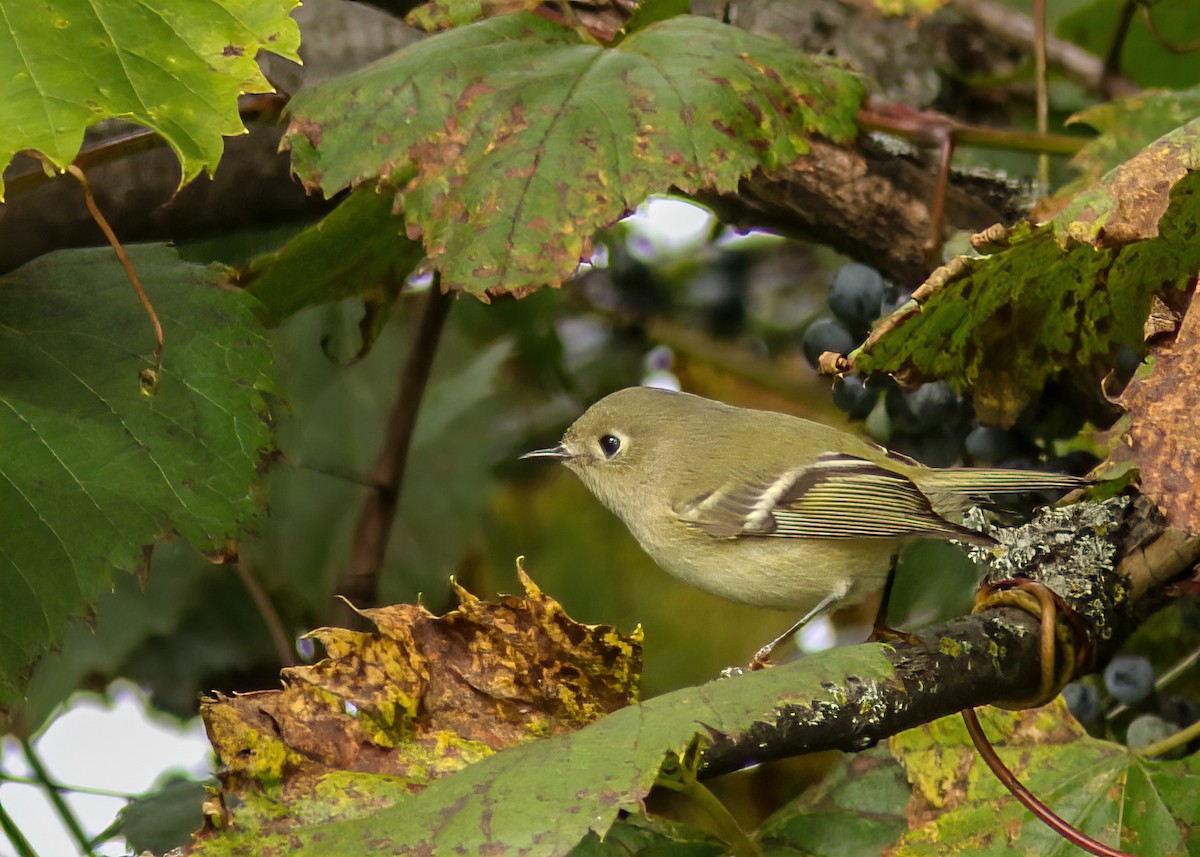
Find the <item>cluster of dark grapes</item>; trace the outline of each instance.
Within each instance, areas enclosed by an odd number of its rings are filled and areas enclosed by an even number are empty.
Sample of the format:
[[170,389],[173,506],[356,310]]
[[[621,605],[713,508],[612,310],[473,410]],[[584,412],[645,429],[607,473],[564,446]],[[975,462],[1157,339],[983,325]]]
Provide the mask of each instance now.
[[[1063,696],[1073,716],[1092,734],[1103,736],[1124,734],[1125,743],[1132,749],[1139,749],[1175,734],[1200,720],[1200,704],[1188,697],[1161,693],[1156,687],[1156,673],[1152,662],[1142,655],[1124,654],[1114,658],[1103,672],[1103,688],[1089,681],[1072,682],[1064,689]],[[1200,740],[1176,749],[1165,757],[1174,758],[1200,749]]]
[[[1023,468],[1043,466],[1075,474],[1085,473],[1097,462],[1092,456],[1079,452],[1039,465],[1040,451],[1048,440],[1075,436],[1088,419],[1102,423],[1107,416],[1082,392],[1060,383],[1049,384],[1040,400],[1027,408],[1013,428],[1005,429],[978,424],[971,401],[957,394],[947,382],[937,380],[905,391],[891,378],[866,379],[852,376],[836,380],[832,395],[835,404],[851,418],[864,420],[867,433],[878,442],[931,466],[946,467],[960,460],[972,465]],[[804,356],[815,369],[820,355],[828,350],[846,355],[865,339],[873,323],[905,305],[912,295],[884,279],[878,270],[857,262],[846,264],[835,273],[828,294],[829,316],[818,318],[807,327],[803,339]]]

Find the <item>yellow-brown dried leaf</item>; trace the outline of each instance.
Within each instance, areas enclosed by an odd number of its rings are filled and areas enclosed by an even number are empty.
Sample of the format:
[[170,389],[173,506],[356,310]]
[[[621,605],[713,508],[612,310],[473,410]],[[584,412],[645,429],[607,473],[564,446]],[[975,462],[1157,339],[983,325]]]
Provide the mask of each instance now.
[[1174,339],[1151,347],[1156,362],[1149,376],[1132,381],[1117,401],[1129,412],[1128,453],[1137,464],[1141,479],[1141,490],[1155,502],[1172,525],[1193,533],[1200,533],[1200,386],[1195,382],[1200,375],[1200,304],[1193,300]]
[[636,700],[641,667],[641,631],[626,636],[609,626],[588,626],[573,621],[556,601],[543,594],[519,568],[525,594],[485,603],[458,586],[459,607],[440,617],[419,605],[402,605],[359,611],[377,628],[373,634],[328,627],[309,634],[326,646],[327,658],[314,665],[283,670],[284,689],[229,696],[218,694],[204,700],[201,712],[211,741],[223,765],[225,793],[270,791],[283,799],[308,792],[319,779],[338,771],[392,775],[415,789],[497,751],[543,735],[566,733]]

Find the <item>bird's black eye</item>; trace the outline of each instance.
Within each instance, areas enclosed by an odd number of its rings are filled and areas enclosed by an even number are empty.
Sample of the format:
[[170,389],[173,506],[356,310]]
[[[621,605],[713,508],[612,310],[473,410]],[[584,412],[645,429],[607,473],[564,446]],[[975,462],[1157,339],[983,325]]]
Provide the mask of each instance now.
[[620,450],[621,444],[620,439],[612,435],[604,435],[599,440],[599,445],[601,450],[607,458],[611,459]]

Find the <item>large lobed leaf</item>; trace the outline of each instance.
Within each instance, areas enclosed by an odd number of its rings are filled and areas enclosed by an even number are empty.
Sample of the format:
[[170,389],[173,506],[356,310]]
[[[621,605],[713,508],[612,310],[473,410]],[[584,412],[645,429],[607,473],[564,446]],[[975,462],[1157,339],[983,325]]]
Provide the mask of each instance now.
[[41,652],[62,640],[70,616],[83,613],[111,585],[112,571],[144,569],[147,546],[175,532],[202,550],[219,551],[258,510],[253,488],[263,454],[271,445],[263,394],[274,389],[270,352],[249,296],[221,285],[217,271],[181,262],[172,250],[159,245],[130,248],[131,258],[163,325],[166,343],[155,396],[145,396],[138,374],[152,368],[153,330],[120,265],[108,248],[48,254],[0,280],[0,558],[0,704],[19,699],[23,673]]
[[[1001,758],[1031,792],[1073,826],[1099,841],[1140,856],[1195,853],[1195,832],[1200,824],[1200,804],[1195,800],[1200,783],[1200,758],[1194,755],[1178,762],[1152,762],[1119,745],[1089,737],[1069,714],[1061,697],[1044,708],[1021,712],[986,709],[980,712],[982,725]],[[908,806],[910,830],[891,852],[898,857],[929,857],[947,854],[1008,855],[1018,848],[1022,854],[1074,855],[1080,850],[1033,816],[1009,794],[978,757],[960,717],[952,716],[890,738],[891,750],[905,768],[915,793]]]
[[1185,286],[1200,264],[1200,243],[1194,238],[1200,223],[1200,124],[1196,119],[1174,130],[1106,175],[1102,181],[1080,194],[1051,222],[1039,225],[1021,224],[983,249],[991,254],[980,258],[961,258],[935,273],[915,294],[921,306],[904,308],[887,321],[852,358],[857,369],[951,380],[959,390],[972,389],[980,420],[1009,426],[1049,378],[1063,371],[1109,361],[1121,345],[1141,347],[1143,323],[1156,293]]
[[409,237],[420,238],[446,286],[482,296],[507,291],[521,294],[566,280],[589,252],[592,233],[636,207],[650,194],[707,187],[729,192],[750,171],[790,163],[807,150],[810,135],[845,141],[856,133],[855,117],[863,90],[859,80],[834,59],[806,56],[780,41],[762,38],[706,18],[683,16],[653,24],[609,48],[587,42],[576,32],[528,13],[487,20],[434,36],[352,74],[297,95],[286,140],[292,146],[294,168],[306,185],[331,195],[348,186],[382,179],[396,186]]
[[1133,157],[1156,140],[1200,114],[1200,86],[1185,90],[1148,92],[1094,106],[1072,116],[1069,122],[1086,124],[1099,132],[1099,136],[1086,144],[1072,160],[1072,166],[1080,170],[1087,182],[1095,182],[1110,170]]
[[[980,759],[958,714],[893,736],[887,746],[847,757],[819,784],[773,816],[758,834],[770,854],[803,854],[840,857],[863,854],[888,854],[897,857],[943,857],[947,855],[1076,855],[1081,850],[1041,822],[1016,801]],[[1200,782],[1200,757],[1171,762],[1149,761],[1119,745],[1089,737],[1068,712],[1061,698],[1042,708],[1015,713],[987,707],[976,712],[1003,761],[1036,796],[1069,823],[1102,842],[1136,855],[1195,854],[1195,833],[1200,817],[1195,791]]]
[[188,0],[184,2],[61,0],[52,4],[27,0],[0,0],[0,104],[4,105],[5,122],[0,123],[0,172],[18,151],[37,150],[62,169],[74,159],[88,126],[108,118],[128,119],[158,132],[180,157],[183,183],[215,166],[223,151],[222,137],[245,133],[236,105],[239,94],[273,92],[254,59],[261,49],[298,61],[299,30],[288,14],[300,0]]

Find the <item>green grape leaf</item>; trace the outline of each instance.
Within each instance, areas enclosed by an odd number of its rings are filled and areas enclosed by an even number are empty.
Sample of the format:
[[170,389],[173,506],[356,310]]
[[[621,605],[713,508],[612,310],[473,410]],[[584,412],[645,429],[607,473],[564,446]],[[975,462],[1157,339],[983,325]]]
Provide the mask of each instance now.
[[294,169],[306,185],[330,195],[354,184],[384,180],[396,188],[409,237],[421,240],[444,285],[483,297],[504,292],[524,295],[545,285],[560,285],[590,252],[592,233],[637,207],[649,194],[706,187],[729,192],[751,170],[791,163],[808,150],[808,138],[817,135],[840,141],[852,138],[863,89],[858,79],[834,59],[807,56],[782,43],[704,18],[681,15],[646,27],[611,48],[592,44],[572,30],[525,12],[487,20],[438,34],[356,72],[298,94],[285,140],[292,148]]
[[971,390],[981,421],[1009,426],[1049,379],[1064,370],[1089,367],[1109,361],[1122,344],[1141,349],[1144,322],[1156,293],[1185,286],[1200,264],[1200,243],[1194,238],[1200,223],[1200,123],[1198,118],[1165,135],[1073,199],[1051,222],[1042,225],[1020,224],[981,249],[990,255],[973,258],[961,257],[935,272],[914,295],[920,305],[903,308],[880,324],[861,349],[850,356],[861,371],[898,373],[909,378],[946,378],[960,391]]
[[[1117,744],[1090,738],[1070,716],[1061,697],[1046,707],[1022,712],[1007,712],[989,708],[979,711],[984,730],[1003,761],[1025,786],[1047,806],[1085,834],[1124,851],[1147,855],[1195,853],[1195,832],[1200,824],[1200,803],[1194,799],[1200,786],[1200,757],[1194,756],[1175,762],[1151,762]],[[1019,852],[1043,855],[1073,855],[1080,851],[1027,811],[988,770],[971,743],[961,718],[955,715],[895,736],[888,741],[893,753],[904,766],[915,793],[908,807],[911,829],[889,853],[901,857],[929,857],[942,854],[1007,855]]]
[[591,832],[569,853],[571,857],[630,857],[637,854],[646,857],[719,857],[729,853],[729,845],[710,834],[688,824],[669,820],[658,816],[644,816],[631,814],[616,821],[602,838]]
[[912,793],[903,770],[886,747],[881,746],[859,753],[846,756],[816,785],[773,815],[761,828],[757,838],[768,854],[784,848],[803,854],[825,857],[855,857],[868,854],[883,854],[909,829],[905,809]]
[[246,133],[238,112],[239,94],[274,92],[255,61],[261,49],[298,61],[299,29],[289,15],[299,0],[195,0],[173,3],[121,2],[105,3],[94,0],[61,0],[52,4],[0,0],[0,103],[4,104],[5,122],[0,125],[0,172],[17,152],[29,149],[43,153],[56,167],[64,168],[77,156],[86,127],[112,117],[139,123],[160,134],[181,159],[181,185],[205,170],[212,171],[222,155],[223,137]]
[[[280,724],[273,730],[241,731],[250,744],[227,745],[239,771],[251,768],[258,788],[238,791],[215,822],[223,830],[201,838],[192,854],[217,855],[256,854],[275,846],[302,857],[368,852],[383,842],[391,854],[566,854],[587,838],[581,853],[604,853],[592,835],[604,836],[622,809],[637,812],[669,755],[682,756],[697,738],[714,731],[736,735],[783,704],[818,710],[836,697],[847,675],[882,682],[894,673],[881,645],[868,645],[828,651],[791,664],[675,692],[618,710],[574,732],[522,743],[489,755],[453,734],[438,742],[450,751],[461,745],[456,772],[428,781],[426,769],[411,771],[412,748],[403,743],[356,744],[355,765],[378,755],[381,771],[408,771],[393,776],[337,771],[296,786],[288,773],[311,766],[306,757],[326,759],[338,756],[326,739],[305,752],[283,742],[291,735],[337,736],[347,721],[357,721],[360,730],[376,719],[374,707],[354,705],[349,715],[342,700],[356,699],[354,687],[324,687],[327,694],[315,708],[311,727],[291,723],[292,715],[308,716],[300,705],[283,708],[269,704],[268,718]],[[210,735],[227,734],[224,708],[207,706]],[[240,775],[226,778],[226,785],[248,782]],[[241,697],[243,710],[253,710],[253,699]]]
[[1186,123],[1200,115],[1200,86],[1188,90],[1147,92],[1135,96],[1097,105],[1072,116],[1068,122],[1086,124],[1099,132],[1099,136],[1086,144],[1072,160],[1072,166],[1082,171],[1084,181],[1093,182],[1152,143],[1161,136]]
[[[1054,231],[1060,242],[1087,242],[1098,249],[1115,248],[1160,236],[1159,225],[1171,204],[1179,202],[1177,185],[1192,171],[1200,170],[1200,117],[1169,132],[1106,175],[1102,181],[1076,197],[1053,221]],[[1198,212],[1190,206],[1178,204],[1175,216],[1194,222]]]
[[203,820],[202,805],[209,796],[210,783],[196,781],[176,776],[166,783],[145,794],[132,798],[119,815],[114,831],[126,839],[133,853],[147,853],[164,854],[175,848],[186,846],[191,840],[191,834],[200,827]]
[[239,279],[240,284],[261,302],[260,315],[267,326],[274,327],[304,308],[358,295],[394,295],[424,256],[421,244],[401,237],[403,221],[391,213],[391,195],[378,193],[372,187],[363,187],[352,193],[320,221],[292,238],[281,249],[253,258]]
[[61,251],[43,257],[0,279],[0,521],[0,678],[0,704],[17,701],[27,668],[41,653],[63,640],[70,616],[81,614],[111,587],[113,570],[144,570],[147,546],[175,532],[204,551],[217,551],[257,514],[256,472],[272,445],[263,394],[275,390],[270,352],[250,296],[222,285],[217,271],[181,262],[171,248],[152,245],[129,248],[129,255],[163,325],[165,342],[155,395],[145,396],[140,374],[153,368],[154,331],[121,266],[109,249]]

